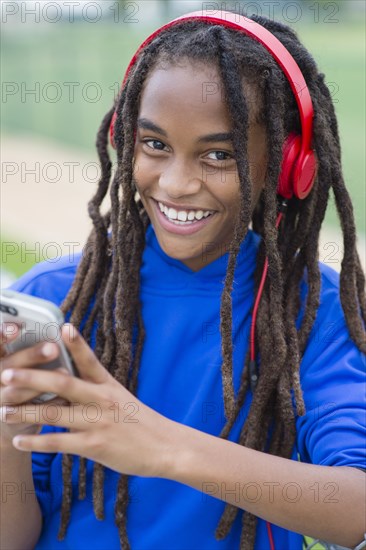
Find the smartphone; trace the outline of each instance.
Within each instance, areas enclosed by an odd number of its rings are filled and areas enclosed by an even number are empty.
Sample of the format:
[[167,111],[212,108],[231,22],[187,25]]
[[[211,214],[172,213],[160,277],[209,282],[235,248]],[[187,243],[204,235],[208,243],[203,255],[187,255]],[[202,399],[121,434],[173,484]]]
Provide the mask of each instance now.
[[[13,353],[32,346],[42,341],[55,342],[59,347],[59,356],[55,359],[46,363],[38,365],[34,368],[52,370],[63,367],[73,376],[78,376],[76,368],[61,338],[61,328],[64,323],[64,316],[60,309],[50,301],[11,290],[0,290],[0,323],[11,322],[17,324],[20,329],[18,337],[13,341],[5,345],[5,349],[7,353]],[[38,396],[31,402],[36,403],[41,403],[55,398],[57,394],[49,392]]]

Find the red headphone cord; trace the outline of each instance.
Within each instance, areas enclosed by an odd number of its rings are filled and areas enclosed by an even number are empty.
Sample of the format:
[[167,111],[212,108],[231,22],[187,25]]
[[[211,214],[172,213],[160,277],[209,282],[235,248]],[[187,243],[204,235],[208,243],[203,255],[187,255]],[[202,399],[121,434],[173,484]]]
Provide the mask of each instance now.
[[275,550],[275,548],[272,531],[271,526],[272,525],[268,522],[266,522],[268,535],[270,546],[270,550]]
[[[256,318],[260,301],[264,286],[267,274],[268,268],[268,258],[266,257],[263,270],[262,276],[253,308],[251,329],[250,336],[250,351],[249,374],[250,384],[252,392],[253,393],[256,387],[258,379],[258,368],[255,359],[255,336]],[[287,200],[282,199],[279,208],[279,212],[277,216],[276,225],[277,230],[279,226],[287,207]]]
[[[250,339],[250,350],[249,373],[249,380],[252,393],[254,393],[258,380],[258,367],[255,358],[255,335],[256,317],[268,270],[268,259],[266,256],[262,275],[256,298],[253,309]],[[276,221],[276,228],[277,230],[287,208],[287,200],[282,199],[279,206],[279,210]],[[270,550],[275,550],[275,548],[271,526],[270,522],[267,521],[266,523],[270,547]]]

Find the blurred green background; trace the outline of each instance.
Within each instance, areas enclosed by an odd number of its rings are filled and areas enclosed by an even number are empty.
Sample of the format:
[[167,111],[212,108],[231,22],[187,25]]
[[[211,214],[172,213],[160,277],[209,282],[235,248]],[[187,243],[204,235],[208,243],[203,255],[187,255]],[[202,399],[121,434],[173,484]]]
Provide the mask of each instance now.
[[[71,23],[70,18],[52,23],[44,19],[55,17],[51,10],[40,16],[40,21],[19,11],[17,23],[8,15],[4,25],[1,41],[1,72],[2,84],[1,127],[2,137],[22,135],[42,137],[49,142],[70,145],[74,150],[94,155],[96,161],[95,136],[102,118],[112,105],[128,63],[140,43],[156,28],[175,16],[202,7],[202,2],[151,2],[119,2],[117,22],[117,2],[99,2],[103,7],[103,18],[93,23],[94,12],[90,9],[86,18],[81,12]],[[316,60],[332,93],[338,119],[341,138],[345,179],[354,203],[356,221],[359,232],[365,233],[365,15],[360,2],[313,2],[299,1],[302,16],[297,22],[291,3],[281,3],[282,9],[273,12],[274,18],[285,20],[297,33]],[[9,260],[6,268],[18,275],[27,270],[32,262],[20,264],[15,256]],[[326,223],[330,226],[338,225],[337,215],[332,201],[327,212]],[[266,16],[265,5],[258,1],[257,5]],[[11,237],[4,226],[2,239]],[[27,234],[26,220],[21,233]],[[235,5],[248,3],[231,2]]]

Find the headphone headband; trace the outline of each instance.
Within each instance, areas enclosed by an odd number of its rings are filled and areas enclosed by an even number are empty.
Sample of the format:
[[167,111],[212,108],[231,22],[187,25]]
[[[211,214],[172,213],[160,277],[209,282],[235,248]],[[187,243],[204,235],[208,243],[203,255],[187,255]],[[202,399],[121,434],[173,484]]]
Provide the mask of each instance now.
[[[268,30],[254,21],[244,16],[229,11],[221,11],[221,16],[210,15],[211,10],[202,10],[188,13],[174,19],[153,32],[140,46],[131,60],[125,74],[122,85],[123,89],[131,69],[136,62],[139,54],[153,39],[163,31],[183,21],[200,20],[206,23],[218,24],[230,28],[241,31],[263,45],[277,62],[285,75],[292,89],[299,111],[302,131],[297,153],[297,174],[294,179],[303,179],[302,189],[298,198],[304,198],[310,191],[315,178],[316,162],[311,146],[313,119],[313,106],[309,91],[302,73],[298,65],[290,53],[280,41]],[[110,138],[114,147],[114,128],[117,115],[115,111],[110,128]],[[302,178],[301,173],[307,174]]]

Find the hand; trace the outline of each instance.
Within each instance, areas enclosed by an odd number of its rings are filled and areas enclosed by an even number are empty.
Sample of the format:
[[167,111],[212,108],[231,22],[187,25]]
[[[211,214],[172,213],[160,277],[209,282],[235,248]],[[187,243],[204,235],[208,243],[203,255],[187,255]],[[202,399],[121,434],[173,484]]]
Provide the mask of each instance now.
[[[19,327],[14,323],[4,323],[0,329],[0,372],[6,369],[13,369],[17,371],[45,363],[57,357],[58,350],[57,346],[50,346],[44,342],[23,350],[10,354],[5,351],[5,345],[15,340],[19,335]],[[12,385],[5,385],[1,382],[0,387],[0,404],[9,406],[15,410],[19,405],[30,401],[41,394],[38,390]],[[16,434],[24,434],[39,433],[42,427],[40,424],[31,424],[20,422],[16,424],[9,424],[1,423],[1,438],[3,442],[11,441]],[[60,404],[65,404],[65,400],[60,398],[56,398],[47,403]],[[63,368],[62,370],[63,374],[70,376]],[[50,354],[47,354],[47,349]]]
[[77,330],[69,325],[63,325],[62,338],[72,357],[81,378],[69,376],[59,372],[31,369],[11,369],[8,379],[2,372],[2,382],[15,393],[22,388],[34,394],[51,391],[56,393],[70,403],[65,406],[48,403],[36,405],[21,405],[7,415],[3,413],[3,421],[10,425],[21,423],[41,425],[46,424],[68,428],[71,432],[51,433],[40,435],[16,437],[12,442],[19,450],[57,453],[58,452],[74,454],[88,458],[124,474],[154,477],[166,477],[170,466],[171,448],[171,435],[176,432],[176,424],[145,405],[113,378],[103,366]]

